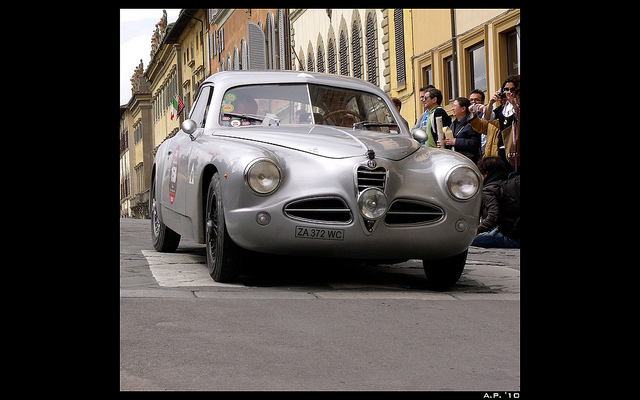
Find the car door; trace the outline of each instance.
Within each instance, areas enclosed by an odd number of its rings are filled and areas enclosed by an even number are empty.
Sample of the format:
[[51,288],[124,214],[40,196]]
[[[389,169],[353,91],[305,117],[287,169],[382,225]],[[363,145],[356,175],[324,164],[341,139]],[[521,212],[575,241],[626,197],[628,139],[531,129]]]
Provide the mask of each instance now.
[[195,184],[195,172],[198,168],[196,155],[199,143],[196,139],[202,136],[206,119],[206,113],[213,90],[213,86],[207,85],[200,88],[190,114],[189,118],[196,122],[197,128],[195,132],[190,135],[181,130],[176,135],[172,143],[173,149],[168,150],[173,153],[168,156],[170,160],[167,164],[167,173],[169,177],[168,189],[169,199],[168,207],[183,215],[187,215],[186,202],[187,193],[198,190]]

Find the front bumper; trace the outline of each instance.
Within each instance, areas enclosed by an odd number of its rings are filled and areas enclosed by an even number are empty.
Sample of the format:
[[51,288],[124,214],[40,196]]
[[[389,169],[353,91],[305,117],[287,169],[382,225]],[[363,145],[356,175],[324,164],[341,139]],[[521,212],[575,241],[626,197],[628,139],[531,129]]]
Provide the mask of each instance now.
[[[284,178],[282,186],[273,196],[237,201],[234,207],[225,207],[225,218],[229,235],[239,246],[252,251],[274,254],[362,259],[440,259],[460,254],[467,249],[475,237],[479,217],[481,189],[472,199],[462,202],[452,198],[445,189],[445,176],[450,169],[465,162],[462,158],[449,156],[451,152],[421,150],[407,159],[400,161],[378,160],[378,164],[388,171],[385,193],[390,204],[398,200],[427,204],[442,211],[442,215],[429,222],[413,224],[384,217],[372,224],[364,219],[358,211],[356,201],[358,190],[353,177],[357,166],[367,163],[365,159],[353,159],[331,160],[331,164],[324,163],[325,170],[312,176],[307,171],[321,171],[309,165],[309,159],[297,166],[296,160],[289,158],[286,164],[280,159],[280,166],[283,170]],[[339,222],[319,222],[300,219],[290,214],[285,215],[285,207],[293,202],[313,198],[341,199],[351,213],[351,217],[337,218]],[[265,224],[264,212],[268,214],[269,223]]]

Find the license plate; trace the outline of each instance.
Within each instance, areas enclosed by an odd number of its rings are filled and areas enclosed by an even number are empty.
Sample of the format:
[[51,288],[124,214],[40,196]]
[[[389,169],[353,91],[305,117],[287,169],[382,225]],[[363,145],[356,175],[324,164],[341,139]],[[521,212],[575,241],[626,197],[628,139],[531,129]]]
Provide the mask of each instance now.
[[344,237],[344,230],[340,229],[314,228],[308,227],[296,226],[295,231],[295,237],[302,238],[320,239],[329,240],[337,240],[342,241]]

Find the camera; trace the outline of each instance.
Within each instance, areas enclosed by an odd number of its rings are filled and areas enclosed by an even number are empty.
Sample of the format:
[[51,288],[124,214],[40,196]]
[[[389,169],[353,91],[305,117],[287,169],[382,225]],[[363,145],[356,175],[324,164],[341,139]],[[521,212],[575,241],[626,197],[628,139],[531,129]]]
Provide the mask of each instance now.
[[499,98],[502,99],[506,99],[507,97],[506,93],[505,91],[501,91],[499,94]]

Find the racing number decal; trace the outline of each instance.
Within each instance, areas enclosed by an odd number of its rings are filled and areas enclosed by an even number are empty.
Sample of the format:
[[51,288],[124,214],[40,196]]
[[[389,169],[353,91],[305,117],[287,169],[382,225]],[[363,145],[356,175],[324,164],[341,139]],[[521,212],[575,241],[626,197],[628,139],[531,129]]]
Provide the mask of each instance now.
[[174,203],[177,187],[177,176],[178,164],[180,145],[178,145],[173,155],[171,170],[171,174],[169,186],[169,197],[170,203]]

